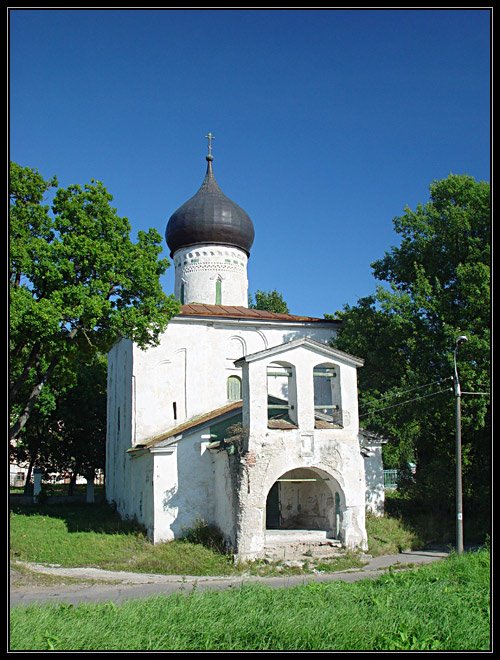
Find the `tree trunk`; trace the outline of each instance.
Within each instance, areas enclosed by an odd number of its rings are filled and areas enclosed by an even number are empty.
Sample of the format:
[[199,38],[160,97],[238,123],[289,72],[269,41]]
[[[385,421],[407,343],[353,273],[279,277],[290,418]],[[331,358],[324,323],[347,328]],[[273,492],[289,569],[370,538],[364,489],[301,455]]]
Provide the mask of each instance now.
[[20,389],[25,382],[28,376],[30,368],[34,365],[38,365],[40,357],[39,351],[40,345],[37,341],[33,347],[28,358],[26,362],[22,373],[16,381],[10,388],[9,394],[11,403],[15,402],[17,395]]
[[14,425],[10,429],[10,436],[9,438],[11,442],[17,440],[29,417],[35,404],[39,397],[43,387],[51,375],[58,363],[59,359],[54,357],[41,380],[33,389],[23,411]]
[[70,481],[68,485],[68,489],[67,492],[68,496],[72,496],[74,493],[75,487],[76,485],[77,475],[76,471],[71,473]]
[[[17,440],[29,417],[35,404],[39,397],[43,387],[51,376],[59,361],[59,357],[55,356],[51,361],[45,373],[41,378],[40,382],[33,388],[26,405],[23,411],[14,425],[9,429],[9,439],[11,442]],[[74,339],[79,329],[74,327],[68,336],[70,340]]]
[[30,458],[29,464],[24,486],[24,495],[31,495],[31,478],[34,466],[37,458],[38,452],[38,448],[36,448],[31,455]]

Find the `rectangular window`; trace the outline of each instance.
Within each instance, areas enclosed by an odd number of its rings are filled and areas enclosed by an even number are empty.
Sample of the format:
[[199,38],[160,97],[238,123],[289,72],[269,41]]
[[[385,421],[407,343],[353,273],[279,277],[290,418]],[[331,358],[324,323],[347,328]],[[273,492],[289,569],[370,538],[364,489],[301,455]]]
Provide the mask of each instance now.
[[267,368],[268,402],[267,406],[268,412],[268,428],[286,429],[287,428],[296,428],[296,411],[293,404],[290,399],[291,393],[291,384],[293,384],[293,370],[291,366],[276,364],[271,364]]
[[313,370],[314,390],[314,398],[315,428],[323,428],[342,427],[342,412],[339,404],[337,387],[335,383],[336,373],[334,366],[326,365],[319,365]]

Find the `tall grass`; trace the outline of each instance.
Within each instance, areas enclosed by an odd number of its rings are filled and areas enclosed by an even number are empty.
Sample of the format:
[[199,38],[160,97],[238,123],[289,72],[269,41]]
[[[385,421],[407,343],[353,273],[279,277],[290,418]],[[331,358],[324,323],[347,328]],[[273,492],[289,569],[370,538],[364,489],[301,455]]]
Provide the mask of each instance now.
[[275,589],[259,586],[246,586],[239,589],[216,592],[194,592],[129,601],[119,606],[112,603],[100,604],[34,606],[13,608],[11,615],[11,650],[183,650],[187,651],[308,650],[426,650],[469,651],[490,649],[490,617],[489,594],[490,558],[488,549],[473,553],[468,553],[405,572],[390,572],[375,581],[317,583],[285,589]]
[[410,549],[415,549],[423,547],[424,543],[422,536],[417,533],[405,524],[400,518],[367,514],[366,517],[366,528],[368,539],[368,551],[371,555],[376,556],[387,554],[395,554]]

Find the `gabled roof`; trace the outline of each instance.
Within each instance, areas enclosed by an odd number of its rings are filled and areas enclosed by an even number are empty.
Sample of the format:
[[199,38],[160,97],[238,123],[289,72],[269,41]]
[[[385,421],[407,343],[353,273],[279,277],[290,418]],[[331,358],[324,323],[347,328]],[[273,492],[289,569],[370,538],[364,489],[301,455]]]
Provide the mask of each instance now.
[[340,325],[342,321],[305,316],[301,316],[267,311],[248,308],[242,306],[212,305],[196,303],[182,305],[181,311],[176,317],[209,317],[237,319],[291,322],[300,322],[330,324],[336,326]]
[[357,367],[362,367],[365,361],[360,358],[331,347],[307,337],[296,339],[243,357],[234,362],[236,366],[240,366],[245,362],[250,362],[277,355],[285,351],[301,346],[306,346],[327,357],[341,359],[352,364]]
[[158,435],[154,436],[135,446],[126,451],[132,452],[151,448],[164,441],[200,426],[206,425],[218,418],[233,412],[236,414],[242,407],[242,400],[232,402],[186,421]]

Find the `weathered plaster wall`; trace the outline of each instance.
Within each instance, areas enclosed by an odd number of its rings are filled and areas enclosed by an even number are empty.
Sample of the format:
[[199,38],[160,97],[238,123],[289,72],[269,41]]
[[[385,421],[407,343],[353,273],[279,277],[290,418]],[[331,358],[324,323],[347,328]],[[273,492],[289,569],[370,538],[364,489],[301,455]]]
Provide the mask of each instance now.
[[[250,433],[243,460],[238,498],[241,513],[237,531],[238,557],[242,559],[256,558],[262,555],[264,548],[266,501],[269,491],[276,480],[286,472],[300,468],[310,468],[325,478],[324,484],[329,487],[331,499],[325,497],[322,504],[324,512],[328,504],[333,507],[335,491],[340,493],[340,540],[348,547],[367,547],[365,524],[365,475],[358,437],[358,419],[356,369],[352,364],[338,356],[325,360],[324,356],[304,345],[280,352],[278,360],[295,365],[296,376],[298,429],[280,430],[267,428],[267,410],[266,371],[268,363],[276,361],[276,356],[270,356],[244,364],[243,370],[244,389],[249,395],[243,405],[243,424],[248,426]],[[343,429],[314,429],[314,403],[313,366],[332,360],[340,374],[342,407],[346,412]],[[333,532],[333,512],[331,508],[328,515]]]
[[[216,281],[220,279],[220,304],[227,305],[248,307],[248,281],[247,270],[248,258],[246,253],[238,248],[212,244],[200,245],[179,249],[173,256],[175,271],[174,295],[185,304],[194,303],[217,304],[216,295]],[[181,297],[181,287],[184,293]]]
[[134,345],[133,350],[135,390],[135,426],[132,443],[138,444],[173,427],[194,416],[217,408],[227,403],[227,378],[231,375],[241,375],[241,369],[235,367],[234,361],[243,355],[251,354],[296,338],[307,336],[326,344],[335,334],[331,327],[316,327],[312,325],[235,322],[216,320],[191,320],[177,318],[170,321],[159,345],[144,351]]
[[127,496],[127,484],[128,467],[126,451],[132,444],[133,428],[134,423],[133,414],[134,407],[133,394],[134,388],[133,373],[133,350],[131,341],[123,339],[114,344],[108,355],[107,398],[107,427],[106,450],[106,497],[108,501],[114,501],[120,511],[124,509],[124,500]]
[[185,436],[177,442],[164,447],[157,447],[151,450],[154,456],[154,483],[155,519],[154,542],[165,541],[180,537],[198,521],[213,523],[215,519],[217,488],[214,461],[210,452],[206,450],[208,430],[196,430],[190,435]]
[[[320,475],[313,470],[301,468],[303,469],[293,470],[281,476],[282,481],[278,481],[280,509],[282,519],[280,529],[312,529],[325,530],[331,534],[334,526],[334,493],[327,483]],[[317,479],[317,481],[288,481],[285,479],[301,479],[299,478]]]
[[382,446],[369,447],[369,455],[364,458],[365,468],[366,490],[366,510],[377,515],[383,515],[384,511],[385,498],[384,477],[382,454]]
[[[265,517],[267,496],[274,482],[287,471],[302,467],[310,468],[326,479],[325,484],[329,487],[332,499],[324,499],[323,506],[333,506],[335,492],[339,492],[341,517],[339,539],[348,547],[366,548],[364,485],[364,467],[355,438],[338,439],[336,431],[323,429],[314,434],[313,447],[304,451],[300,431],[286,431],[270,430],[265,442],[254,443],[254,449],[245,456],[239,498],[240,508],[242,512],[238,528],[238,557],[243,558],[256,558],[262,555],[265,536]],[[330,524],[330,536],[334,536],[333,508],[327,514]]]

